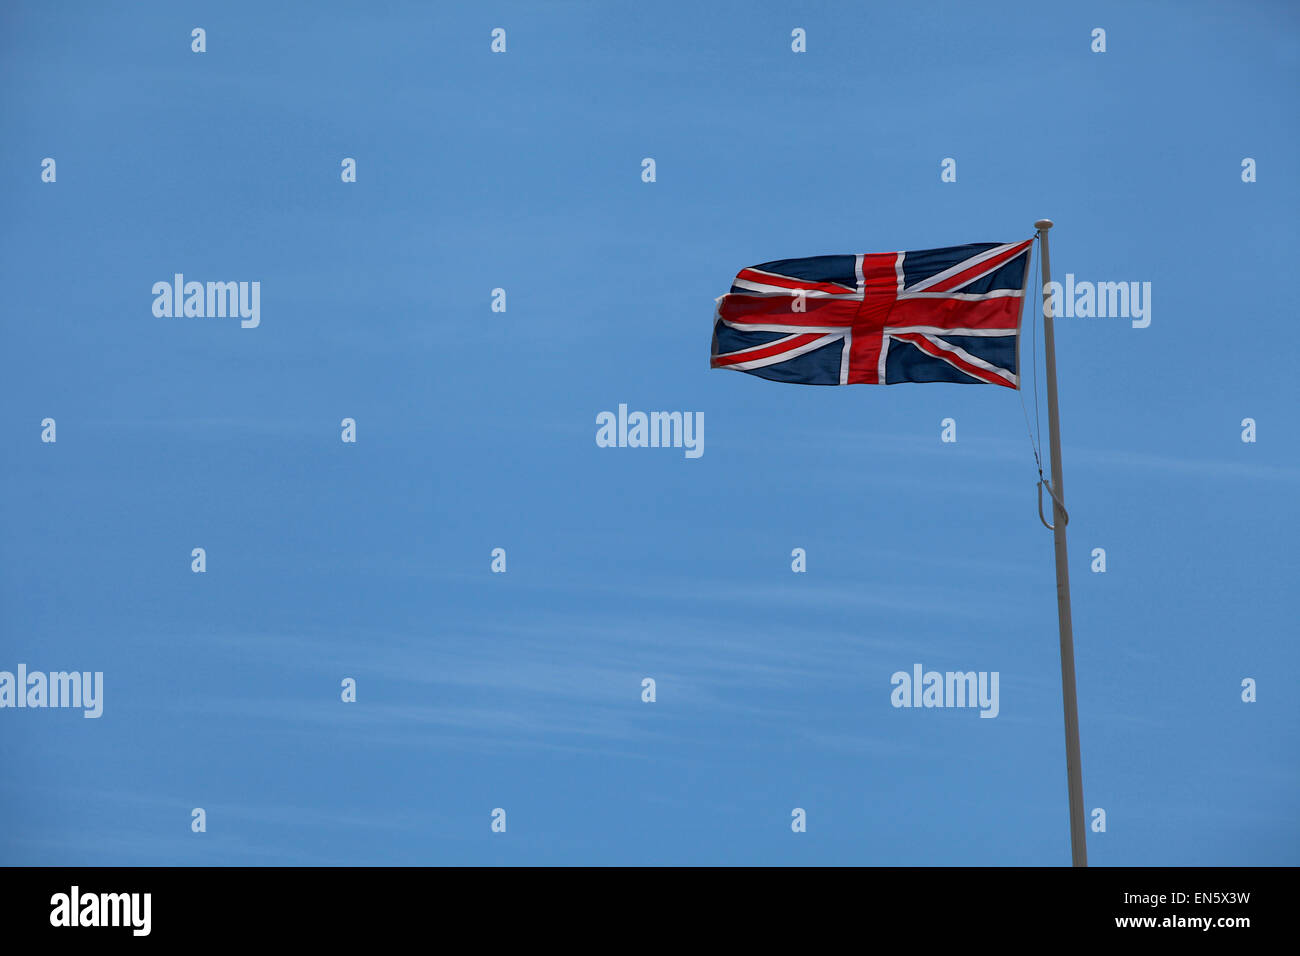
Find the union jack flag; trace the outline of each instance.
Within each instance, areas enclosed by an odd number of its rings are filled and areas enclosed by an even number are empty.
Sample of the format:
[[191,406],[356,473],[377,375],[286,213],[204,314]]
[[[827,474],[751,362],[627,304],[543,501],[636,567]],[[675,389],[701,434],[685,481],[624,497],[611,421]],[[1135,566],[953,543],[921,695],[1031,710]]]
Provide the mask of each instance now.
[[710,367],[738,370],[776,381],[811,385],[892,384],[903,382],[984,383],[1018,388],[1018,334],[1033,239],[1015,243],[977,243],[929,250],[777,260],[740,270],[728,294],[717,299]]

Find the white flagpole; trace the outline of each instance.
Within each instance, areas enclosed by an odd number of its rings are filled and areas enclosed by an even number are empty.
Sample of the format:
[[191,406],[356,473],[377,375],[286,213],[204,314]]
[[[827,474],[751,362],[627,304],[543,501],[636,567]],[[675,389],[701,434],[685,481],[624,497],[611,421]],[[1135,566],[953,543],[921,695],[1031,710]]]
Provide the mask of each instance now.
[[1065,509],[1060,442],[1053,317],[1050,306],[1050,267],[1048,232],[1053,226],[1052,220],[1042,219],[1034,223],[1041,245],[1041,270],[1043,286],[1043,314],[1046,357],[1046,377],[1051,465],[1051,484],[1048,490],[1053,500],[1053,519],[1063,701],[1068,783],[1072,864],[1077,867],[1087,867],[1086,833],[1082,783],[1066,533],[1068,515]]

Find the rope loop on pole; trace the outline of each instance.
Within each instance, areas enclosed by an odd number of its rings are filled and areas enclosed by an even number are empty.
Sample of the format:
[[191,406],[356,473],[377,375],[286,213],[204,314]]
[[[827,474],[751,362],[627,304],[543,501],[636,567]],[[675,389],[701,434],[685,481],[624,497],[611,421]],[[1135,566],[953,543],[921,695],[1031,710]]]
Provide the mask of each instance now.
[[1047,479],[1042,476],[1040,471],[1040,479],[1037,484],[1038,496],[1038,506],[1040,521],[1048,530],[1055,530],[1055,525],[1048,523],[1043,513],[1042,490],[1046,488],[1053,501],[1060,509],[1064,526],[1068,526],[1069,518],[1068,512],[1063,503],[1052,489]]

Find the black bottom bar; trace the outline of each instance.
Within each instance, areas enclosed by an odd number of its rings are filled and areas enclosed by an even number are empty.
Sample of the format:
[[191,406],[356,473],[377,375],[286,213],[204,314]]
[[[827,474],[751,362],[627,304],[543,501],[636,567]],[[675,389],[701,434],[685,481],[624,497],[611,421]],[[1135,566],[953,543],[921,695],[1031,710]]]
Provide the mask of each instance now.
[[1146,941],[1202,939],[1229,946],[1260,930],[1282,932],[1289,921],[1281,914],[1295,871],[1285,869],[1175,868],[1111,869],[556,869],[489,869],[11,868],[3,871],[0,917],[7,943],[35,937],[42,943],[151,939],[174,943],[246,942],[281,938],[332,945],[392,939],[427,932],[430,942],[463,940],[467,929],[481,943],[518,937],[540,943],[588,938],[610,945],[637,940],[663,946],[698,942],[701,936],[815,939],[835,930],[861,941],[914,935],[919,946],[941,941],[1070,940],[1100,936]]

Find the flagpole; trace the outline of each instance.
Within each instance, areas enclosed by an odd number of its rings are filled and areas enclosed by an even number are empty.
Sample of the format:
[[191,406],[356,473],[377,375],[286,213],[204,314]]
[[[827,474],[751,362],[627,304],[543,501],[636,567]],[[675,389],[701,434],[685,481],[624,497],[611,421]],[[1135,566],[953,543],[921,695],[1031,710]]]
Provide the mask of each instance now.
[[1087,867],[1086,833],[1082,783],[1066,532],[1068,517],[1065,509],[1060,442],[1053,317],[1050,305],[1050,264],[1048,234],[1053,225],[1052,220],[1042,219],[1034,223],[1041,245],[1041,269],[1043,288],[1043,314],[1046,357],[1046,377],[1051,467],[1051,484],[1049,491],[1053,500],[1053,520],[1063,702],[1069,800],[1072,865],[1078,867]]

